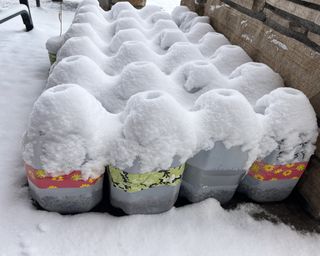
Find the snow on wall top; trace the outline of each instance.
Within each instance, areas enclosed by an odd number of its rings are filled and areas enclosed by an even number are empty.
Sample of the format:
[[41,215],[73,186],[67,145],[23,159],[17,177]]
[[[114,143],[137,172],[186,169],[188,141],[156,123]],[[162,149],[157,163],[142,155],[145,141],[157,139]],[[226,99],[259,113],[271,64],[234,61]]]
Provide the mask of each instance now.
[[177,7],[170,16],[159,7],[149,5],[138,11],[126,2],[119,2],[108,12],[101,11],[96,1],[86,0],[79,5],[72,24],[65,35],[47,40],[48,52],[57,54],[57,60],[51,69],[46,91],[42,94],[34,106],[25,140],[24,160],[37,168],[45,168],[52,176],[80,169],[86,177],[95,177],[104,172],[104,166],[110,164],[126,170],[139,160],[141,172],[169,168],[175,158],[182,163],[200,151],[213,148],[215,142],[222,141],[226,147],[241,146],[242,150],[248,152],[247,169],[258,157],[262,158],[277,148],[282,140],[283,153],[281,162],[293,161],[297,146],[304,142],[307,146],[307,154],[311,155],[314,149],[313,144],[317,134],[315,114],[308,100],[301,92],[284,88],[281,77],[266,65],[253,62],[243,49],[233,45],[221,34],[214,32],[207,17],[201,17],[184,7]]

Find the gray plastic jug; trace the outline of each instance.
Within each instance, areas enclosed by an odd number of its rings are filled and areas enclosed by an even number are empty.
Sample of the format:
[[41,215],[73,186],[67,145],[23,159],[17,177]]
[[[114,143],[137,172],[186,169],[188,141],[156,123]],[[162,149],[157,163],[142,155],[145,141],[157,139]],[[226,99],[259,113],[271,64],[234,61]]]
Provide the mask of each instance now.
[[268,156],[261,161],[257,162],[251,167],[247,176],[242,181],[239,188],[239,192],[243,193],[253,200],[259,202],[264,202],[281,201],[288,197],[298,182],[306,167],[309,160],[309,158],[304,152],[305,143],[301,143],[297,149],[295,154],[295,158],[285,164],[279,162],[278,159],[282,153],[280,149],[275,150]]
[[241,151],[240,146],[234,147],[227,149],[222,142],[216,142],[214,148],[208,151],[201,151],[192,158],[187,161],[186,168],[183,177],[181,192],[181,195],[185,197],[192,202],[198,202],[211,197],[216,199],[221,203],[226,203],[232,198],[237,188],[240,181],[246,172],[245,165],[248,158],[248,153]]
[[110,201],[113,206],[121,209],[128,214],[153,214],[165,212],[172,208],[176,201],[179,193],[184,166],[179,163],[174,162],[169,170],[156,171],[145,173],[132,173],[132,170],[139,168],[139,164],[134,164],[134,166],[123,171],[110,166],[108,171],[110,184]]
[[[28,182],[31,196],[42,207],[46,210],[54,212],[65,213],[63,214],[72,213],[77,213],[86,212],[90,210],[96,206],[102,199],[103,193],[103,175],[94,183],[92,183],[89,187],[89,183],[85,186],[75,188],[48,186],[48,188],[38,187],[35,183],[30,177],[28,173],[32,169],[39,170],[43,170],[40,159],[41,141],[41,137],[40,135],[35,145],[34,143],[34,157],[32,160],[32,166],[28,167],[26,164],[26,169],[28,178]],[[42,178],[48,178],[47,176]]]

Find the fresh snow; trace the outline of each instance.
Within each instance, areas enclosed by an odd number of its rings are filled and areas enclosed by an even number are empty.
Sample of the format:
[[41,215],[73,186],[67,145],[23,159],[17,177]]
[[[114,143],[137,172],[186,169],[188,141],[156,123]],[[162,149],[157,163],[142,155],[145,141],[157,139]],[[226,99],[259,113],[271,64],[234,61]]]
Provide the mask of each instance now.
[[[150,5],[140,10],[134,9],[130,4],[123,2],[114,5],[110,11],[104,13],[95,1],[86,0],[79,5],[71,27],[62,36],[49,39],[46,45],[49,52],[57,55],[57,60],[51,68],[47,87],[56,88],[44,93],[35,104],[25,141],[24,159],[29,165],[42,169],[53,175],[68,174],[74,170],[81,170],[85,175],[95,178],[103,174],[103,166],[112,164],[122,169],[131,168],[138,160],[141,172],[168,169],[177,158],[182,164],[202,150],[211,150],[215,142],[222,141],[227,148],[238,146],[249,155],[244,169],[248,169],[257,158],[266,156],[260,154],[259,144],[262,138],[262,127],[260,119],[251,106],[262,96],[283,85],[281,77],[266,65],[259,63],[253,63],[245,51],[239,46],[231,45],[223,35],[214,32],[207,17],[201,17],[184,7],[176,7],[171,15],[154,6]],[[77,110],[68,103],[74,99],[85,102],[87,98],[84,91],[78,95],[74,89],[66,88],[60,84],[78,84],[98,99],[95,105],[101,104],[107,111],[99,113],[90,113],[96,117],[96,128],[92,119],[83,117],[79,120],[78,116],[69,113],[87,113],[88,106],[84,103],[76,106]],[[65,134],[76,134],[68,141],[63,139]],[[97,128],[96,138],[91,139],[90,135]],[[111,120],[102,121],[103,116],[112,116]],[[118,132],[112,133],[107,130],[115,130],[114,126],[118,128]],[[273,143],[269,150],[275,149],[277,145]],[[73,125],[71,130],[68,124],[66,118]],[[172,27],[169,31],[166,27],[167,23]],[[79,148],[76,153],[72,152],[75,148]],[[241,94],[230,89],[239,90]],[[49,94],[55,97],[48,99]],[[62,109],[57,109],[55,103]],[[81,123],[88,124],[81,127]]]
[[[21,152],[21,142],[34,103],[46,86],[49,67],[45,43],[48,38],[59,34],[58,5],[47,1],[42,1],[43,8],[31,8],[35,27],[33,31],[26,33],[19,17],[0,25],[0,76],[1,80],[0,107],[0,169],[1,173],[0,186],[0,256],[32,256],[45,255],[52,256],[140,255],[266,255],[316,255],[320,250],[320,236],[315,234],[301,234],[282,224],[274,224],[267,221],[256,221],[249,215],[262,210],[248,203],[235,210],[229,211],[223,210],[216,200],[210,199],[198,204],[170,210],[166,213],[158,215],[121,217],[114,217],[106,213],[90,213],[68,216],[38,210],[33,207],[27,188]],[[282,116],[276,107],[283,97],[275,93],[260,101],[258,105],[261,112],[268,106],[267,116]],[[64,26],[70,25],[74,12],[64,10]],[[180,1],[157,1],[167,9],[171,10],[173,5]],[[17,4],[7,0],[0,3],[6,6]],[[84,104],[95,104],[89,95],[85,94],[89,101]],[[72,2],[66,2],[67,10],[74,6]],[[70,109],[78,110],[76,104],[70,103]],[[276,98],[274,105],[270,104],[270,98]],[[297,100],[303,102],[303,97],[298,95]],[[297,111],[297,120],[303,117]],[[97,104],[95,110],[100,112],[100,108]],[[135,136],[133,131],[129,131],[130,136]],[[74,93],[72,84],[69,91]],[[49,93],[48,98],[55,97]],[[168,101],[169,95],[163,99]],[[77,89],[76,93],[84,92]]]
[[[270,152],[271,145],[281,142],[278,149],[282,151],[278,161],[283,164],[288,159],[293,159],[298,152],[301,152],[301,146],[308,159],[311,156],[315,149],[314,142],[316,141],[317,135],[317,121],[314,111],[307,98],[304,94],[297,90],[292,88],[279,88],[266,95],[257,101],[255,108],[258,113],[264,114],[264,120],[263,118],[264,128],[266,129],[264,141],[261,145],[262,147],[266,147],[266,150]],[[305,143],[311,141],[312,143]]]
[[15,14],[19,12],[26,11],[28,11],[28,7],[27,9],[26,5],[21,4],[21,5],[16,6],[12,8],[7,8],[3,10],[0,11],[0,20],[1,20]]

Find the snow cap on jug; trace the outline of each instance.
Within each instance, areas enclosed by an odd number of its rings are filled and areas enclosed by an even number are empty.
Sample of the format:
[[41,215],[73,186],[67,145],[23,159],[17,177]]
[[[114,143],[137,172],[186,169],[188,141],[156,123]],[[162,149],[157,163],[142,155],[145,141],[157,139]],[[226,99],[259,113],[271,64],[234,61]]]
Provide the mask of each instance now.
[[135,160],[139,159],[141,167],[141,172],[165,169],[169,168],[177,156],[183,164],[191,154],[194,147],[195,139],[195,132],[188,116],[188,111],[181,107],[171,95],[161,91],[147,91],[135,95],[130,98],[124,111],[121,115],[123,125],[122,134],[124,136],[115,142],[115,150],[109,153],[113,156],[109,158],[115,160],[115,165],[119,168],[124,169],[132,166]]
[[266,130],[264,135],[263,142],[261,145],[262,151],[266,155],[281,145],[281,155],[277,160],[281,163],[295,162],[295,154],[302,143],[304,148],[305,159],[309,159],[315,149],[314,143],[315,144],[318,133],[317,121],[315,112],[308,99],[301,91],[291,88],[278,88],[257,101],[255,108],[257,112],[263,115],[262,121]]
[[[47,174],[58,175],[63,175],[75,170],[81,170],[84,178],[97,177],[104,173],[105,164],[106,136],[112,137],[118,129],[114,129],[117,125],[117,119],[107,113],[98,101],[84,89],[76,85],[67,84],[54,87],[45,91],[36,102],[31,114],[27,132],[25,138],[25,147],[23,155],[26,163],[32,166],[46,170]],[[35,158],[38,162],[34,162]]]
[[227,149],[236,146],[241,146],[242,151],[248,151],[249,157],[245,167],[247,170],[256,159],[259,153],[259,144],[262,134],[262,127],[259,119],[250,104],[242,94],[232,89],[216,89],[203,94],[198,99],[195,104],[195,114],[199,113],[199,114],[196,120],[200,127],[198,131],[198,140],[199,146],[197,152],[201,150],[208,150],[213,148],[215,142],[220,141],[225,145]]

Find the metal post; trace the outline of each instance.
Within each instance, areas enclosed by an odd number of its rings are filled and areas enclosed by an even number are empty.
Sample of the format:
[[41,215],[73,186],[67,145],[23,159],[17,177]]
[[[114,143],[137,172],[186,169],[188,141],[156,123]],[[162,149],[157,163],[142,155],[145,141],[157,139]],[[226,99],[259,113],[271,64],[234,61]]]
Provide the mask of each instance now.
[[31,14],[29,6],[28,0],[19,0],[20,4],[23,4],[27,6],[29,13],[29,17],[28,17],[24,14],[21,15],[24,25],[25,24],[27,32],[28,31],[32,29],[33,29],[33,23]]

